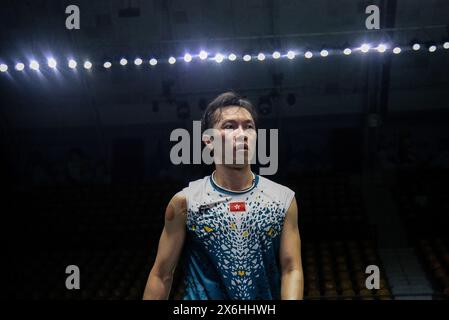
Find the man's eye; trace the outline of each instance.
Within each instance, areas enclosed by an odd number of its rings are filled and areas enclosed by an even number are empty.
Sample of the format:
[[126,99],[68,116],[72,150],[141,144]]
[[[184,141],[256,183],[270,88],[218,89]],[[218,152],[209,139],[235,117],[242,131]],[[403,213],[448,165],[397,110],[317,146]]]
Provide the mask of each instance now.
[[230,124],[226,124],[225,126],[224,124],[224,129],[233,129],[233,126]]

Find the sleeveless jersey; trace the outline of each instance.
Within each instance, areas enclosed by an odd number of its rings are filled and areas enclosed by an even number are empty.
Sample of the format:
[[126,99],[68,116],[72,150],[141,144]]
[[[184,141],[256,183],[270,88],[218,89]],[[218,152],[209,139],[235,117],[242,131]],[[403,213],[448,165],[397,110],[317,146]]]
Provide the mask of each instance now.
[[256,174],[253,186],[243,192],[232,192],[219,187],[210,176],[192,182],[183,191],[187,201],[186,238],[183,250],[184,270],[184,300],[279,300],[281,279],[279,257],[280,238],[286,213],[294,196],[294,192],[288,188]]

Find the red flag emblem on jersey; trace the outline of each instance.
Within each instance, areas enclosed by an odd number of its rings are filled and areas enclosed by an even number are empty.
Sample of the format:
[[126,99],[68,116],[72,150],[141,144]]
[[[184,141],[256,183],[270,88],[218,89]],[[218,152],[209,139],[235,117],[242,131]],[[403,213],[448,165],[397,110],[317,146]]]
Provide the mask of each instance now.
[[242,212],[246,211],[246,209],[245,202],[232,202],[229,204],[230,210],[230,212]]

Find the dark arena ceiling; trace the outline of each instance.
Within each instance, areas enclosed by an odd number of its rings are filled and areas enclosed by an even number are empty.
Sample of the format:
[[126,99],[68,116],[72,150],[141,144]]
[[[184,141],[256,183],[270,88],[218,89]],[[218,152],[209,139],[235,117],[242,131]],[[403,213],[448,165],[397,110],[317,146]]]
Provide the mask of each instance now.
[[[422,1],[255,1],[212,1],[208,0],[182,1],[76,1],[80,11],[80,30],[65,29],[66,8],[72,1],[42,1],[2,1],[0,62],[9,66],[8,75],[1,74],[1,81],[17,90],[12,102],[3,107],[7,116],[17,127],[83,126],[92,122],[92,111],[79,106],[94,102],[98,116],[104,125],[162,122],[173,120],[173,111],[188,109],[187,117],[198,118],[203,104],[218,93],[232,88],[257,101],[262,101],[265,96],[278,98],[274,112],[266,111],[266,117],[362,112],[366,94],[367,71],[372,64],[388,69],[389,79],[383,89],[388,93],[389,111],[447,106],[448,78],[448,51],[442,47],[448,35],[449,2],[444,0]],[[367,30],[365,9],[370,3],[380,6],[380,30]],[[58,62],[57,72],[48,71],[47,61],[51,57]],[[364,42],[372,46],[367,56],[357,50]],[[29,64],[33,59],[40,63],[39,74],[29,69]],[[76,72],[67,67],[67,61],[72,58],[78,62]],[[376,48],[381,43],[388,45],[386,53],[377,53]],[[288,95],[294,96],[296,108],[288,108]],[[26,68],[22,74],[13,67],[22,61]],[[421,49],[415,52],[410,48],[413,41],[421,44]],[[210,55],[203,61],[197,56],[202,49]],[[87,71],[83,67],[84,61],[92,61],[92,69]],[[217,52],[225,58],[221,64],[214,60]],[[345,47],[354,49],[348,57],[341,52]],[[186,63],[183,59],[186,53],[192,55],[192,63]],[[395,45],[403,51],[399,54],[391,53]],[[171,55],[177,59],[173,66],[167,62]],[[274,51],[281,53],[281,59],[271,58]],[[296,52],[293,60],[285,56],[289,51]],[[135,58],[142,58],[142,66],[134,65]],[[434,43],[438,49],[432,53],[427,48]],[[303,56],[308,50],[314,55],[310,60]],[[250,63],[243,60],[245,53],[252,56]],[[328,57],[319,56],[322,49],[328,50]],[[235,52],[236,60],[231,62],[227,56]],[[257,59],[260,52],[267,57],[263,62]],[[125,66],[119,65],[123,57],[130,62]],[[103,67],[105,61],[111,61],[110,70]],[[150,66],[150,58],[157,59],[157,65]]]

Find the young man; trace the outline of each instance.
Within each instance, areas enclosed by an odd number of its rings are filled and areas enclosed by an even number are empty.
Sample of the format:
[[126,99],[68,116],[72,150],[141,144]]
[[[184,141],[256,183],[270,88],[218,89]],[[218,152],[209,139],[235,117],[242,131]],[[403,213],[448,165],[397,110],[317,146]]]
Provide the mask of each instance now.
[[[297,219],[298,211],[293,191],[268,179],[252,173],[250,163],[256,138],[256,113],[252,103],[230,92],[221,95],[211,102],[205,111],[202,121],[203,130],[212,129],[217,135],[203,134],[203,141],[212,152],[216,168],[212,175],[190,183],[187,187],[173,197],[167,207],[165,214],[165,225],[160,238],[157,256],[146,285],[143,299],[168,299],[172,284],[174,272],[181,254],[184,254],[185,288],[184,300],[224,300],[233,299],[242,300],[271,299],[294,300],[303,298],[303,276],[300,247],[300,238]],[[232,146],[232,161],[222,161],[225,145]],[[243,161],[237,161],[239,153]]]

